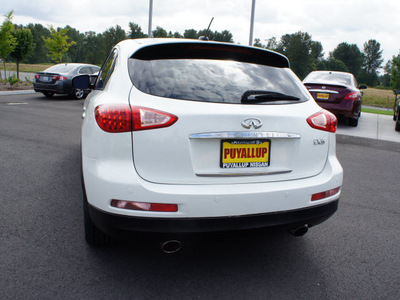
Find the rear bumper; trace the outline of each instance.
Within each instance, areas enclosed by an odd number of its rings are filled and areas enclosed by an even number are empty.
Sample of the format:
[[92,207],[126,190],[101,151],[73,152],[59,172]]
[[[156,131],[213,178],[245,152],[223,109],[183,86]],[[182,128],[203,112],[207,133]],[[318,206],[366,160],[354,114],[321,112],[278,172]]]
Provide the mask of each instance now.
[[35,92],[41,92],[41,93],[45,92],[49,92],[59,94],[70,94],[72,89],[72,86],[63,81],[59,81],[54,84],[46,84],[38,83],[34,82],[33,85]]
[[90,217],[97,227],[108,234],[118,237],[126,237],[131,234],[140,233],[158,234],[175,233],[183,234],[186,233],[221,232],[267,228],[276,228],[288,230],[293,229],[306,224],[310,227],[323,222],[333,215],[336,211],[338,207],[338,199],[331,202],[307,208],[279,212],[239,216],[223,217],[201,218],[151,218],[120,215],[113,214],[99,210],[92,206],[88,205]]
[[344,99],[339,103],[333,104],[329,103],[325,103],[320,101],[317,102],[321,107],[329,111],[338,116],[343,116],[349,118],[358,118],[361,110],[361,101],[357,101]]

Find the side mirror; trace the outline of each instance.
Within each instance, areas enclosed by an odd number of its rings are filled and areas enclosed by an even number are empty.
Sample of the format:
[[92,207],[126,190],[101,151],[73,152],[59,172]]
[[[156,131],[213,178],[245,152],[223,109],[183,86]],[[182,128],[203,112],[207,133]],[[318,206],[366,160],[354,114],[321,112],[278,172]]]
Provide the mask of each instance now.
[[367,89],[367,86],[365,85],[361,85],[360,84],[359,89]]

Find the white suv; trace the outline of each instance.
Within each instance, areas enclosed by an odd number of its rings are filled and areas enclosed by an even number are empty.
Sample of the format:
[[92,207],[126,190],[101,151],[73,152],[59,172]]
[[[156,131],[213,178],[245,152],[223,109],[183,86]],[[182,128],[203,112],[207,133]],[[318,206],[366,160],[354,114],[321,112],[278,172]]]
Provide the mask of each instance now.
[[[85,101],[82,130],[82,169],[84,193],[84,208],[86,241],[92,245],[102,245],[108,243],[110,236],[122,236],[130,232],[164,233],[171,234],[236,230],[275,227],[294,231],[296,235],[303,235],[308,228],[329,218],[337,209],[341,189],[343,172],[335,151],[335,134],[337,123],[335,116],[319,107],[306,89],[290,69],[287,58],[277,53],[258,48],[214,42],[178,39],[139,39],[124,41],[115,46],[100,71],[93,91]],[[79,88],[91,87],[89,77],[84,75],[74,80],[74,85]]]

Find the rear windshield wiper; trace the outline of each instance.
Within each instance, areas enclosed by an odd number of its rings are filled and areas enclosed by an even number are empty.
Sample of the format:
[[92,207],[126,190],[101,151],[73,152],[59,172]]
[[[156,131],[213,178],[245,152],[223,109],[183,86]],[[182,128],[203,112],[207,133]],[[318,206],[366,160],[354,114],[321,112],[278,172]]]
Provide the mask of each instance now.
[[269,91],[259,90],[248,90],[242,95],[241,102],[242,103],[249,103],[247,104],[277,101],[283,100],[292,101],[297,101],[301,99],[299,98],[294,96],[288,95],[282,93]]

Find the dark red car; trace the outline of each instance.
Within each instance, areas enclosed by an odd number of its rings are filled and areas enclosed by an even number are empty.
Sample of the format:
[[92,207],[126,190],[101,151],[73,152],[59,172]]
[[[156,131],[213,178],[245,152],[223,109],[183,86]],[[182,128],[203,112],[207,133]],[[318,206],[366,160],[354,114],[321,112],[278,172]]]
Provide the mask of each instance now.
[[357,80],[353,74],[344,72],[330,71],[313,71],[303,81],[303,83],[316,101],[321,107],[330,111],[335,114],[339,118],[343,117],[347,118],[349,125],[355,127],[358,125],[358,120],[361,114],[362,96],[361,89],[367,89],[365,85],[358,86]]

